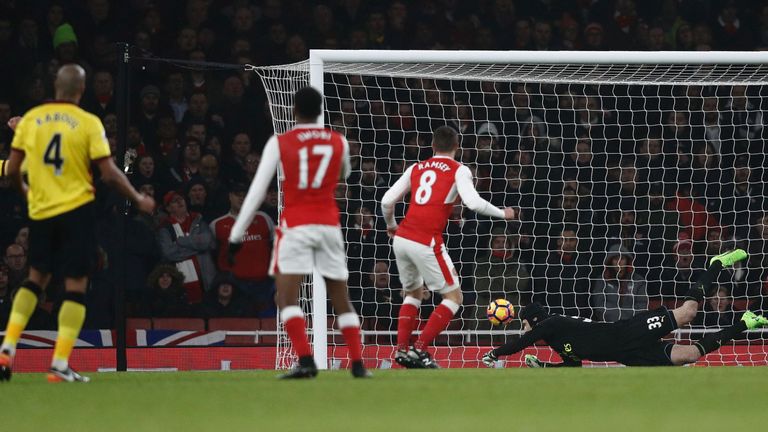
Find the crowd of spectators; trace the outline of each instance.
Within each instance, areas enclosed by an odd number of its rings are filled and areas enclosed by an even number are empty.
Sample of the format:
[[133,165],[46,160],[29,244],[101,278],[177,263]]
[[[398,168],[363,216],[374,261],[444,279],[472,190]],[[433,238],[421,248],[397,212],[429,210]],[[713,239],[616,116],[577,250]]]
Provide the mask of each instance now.
[[[502,296],[516,303],[540,301],[556,312],[615,322],[651,305],[679,299],[705,266],[705,258],[737,244],[750,250],[749,263],[725,274],[709,294],[701,324],[726,324],[739,309],[768,309],[768,219],[763,185],[767,132],[763,127],[765,89],[758,86],[685,87],[636,89],[618,86],[551,85],[334,76],[328,87],[327,122],[349,138],[354,170],[352,177],[336,191],[347,243],[351,290],[356,306],[380,328],[391,329],[401,296],[377,200],[411,162],[430,156],[429,131],[443,123],[455,126],[462,135],[460,159],[472,168],[479,192],[496,205],[522,208],[520,223],[494,224],[457,205],[448,223],[446,243],[463,281],[467,306],[461,316],[472,326],[486,327],[483,304]],[[495,0],[337,1],[224,0],[148,1],[0,0],[0,124],[51,97],[53,74],[59,65],[76,61],[88,69],[89,84],[81,106],[101,118],[113,149],[117,149],[116,40],[133,44],[132,55],[260,65],[305,61],[309,48],[386,49],[750,50],[768,48],[768,6],[754,2],[687,0],[603,0],[568,2]],[[127,146],[136,154],[130,180],[160,203],[155,215],[130,213],[121,238],[114,222],[121,217],[122,202],[99,186],[101,254],[90,292],[88,327],[111,327],[112,295],[117,278],[124,284],[131,316],[268,317],[275,315],[274,286],[267,273],[279,198],[276,185],[250,227],[237,263],[227,262],[225,242],[273,126],[258,76],[138,60],[133,67]],[[6,317],[10,296],[26,272],[26,203],[4,181],[0,181],[0,244],[6,245],[0,271],[0,320]],[[50,328],[58,299],[54,288],[34,316],[30,327]],[[0,157],[8,155],[12,131],[0,125]]]

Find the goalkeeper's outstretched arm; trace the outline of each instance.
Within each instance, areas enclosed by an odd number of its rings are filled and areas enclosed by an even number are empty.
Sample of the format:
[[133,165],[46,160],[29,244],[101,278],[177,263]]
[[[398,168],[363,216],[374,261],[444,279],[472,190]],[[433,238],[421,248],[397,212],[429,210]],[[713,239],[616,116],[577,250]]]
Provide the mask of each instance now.
[[483,356],[482,361],[487,367],[492,367],[494,362],[499,359],[499,357],[515,354],[532,345],[538,340],[542,339],[544,331],[542,331],[541,327],[536,327],[525,333],[518,339],[512,342],[509,342],[490,351]]
[[[501,357],[511,355],[517,353],[534,344],[538,341],[546,338],[550,335],[551,331],[549,323],[545,321],[525,333],[516,341],[509,342],[490,351],[483,356],[482,361],[486,366],[491,367]],[[561,363],[549,363],[540,361],[535,355],[526,355],[525,362],[528,367],[576,367],[581,366],[581,362],[566,360]]]

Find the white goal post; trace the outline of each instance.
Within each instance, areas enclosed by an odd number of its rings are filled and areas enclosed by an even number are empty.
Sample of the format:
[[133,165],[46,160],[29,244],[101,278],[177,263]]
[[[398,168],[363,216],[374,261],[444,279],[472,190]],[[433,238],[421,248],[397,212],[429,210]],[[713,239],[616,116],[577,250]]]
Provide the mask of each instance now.
[[[459,249],[454,260],[470,283],[462,286],[472,304],[466,304],[440,345],[438,360],[448,367],[476,367],[478,350],[520,333],[516,328],[490,328],[480,321],[486,299],[505,295],[521,302],[542,301],[557,311],[609,321],[661,304],[673,307],[707,255],[733,245],[758,250],[755,223],[762,220],[764,204],[750,203],[746,215],[739,206],[745,182],[748,196],[765,203],[762,169],[766,137],[762,116],[768,109],[768,52],[476,51],[311,50],[307,62],[255,68],[265,87],[275,132],[281,133],[292,127],[292,94],[308,83],[324,94],[325,110],[317,122],[346,132],[360,158],[353,184],[345,186],[343,216],[352,226],[359,217],[361,230],[381,231],[380,214],[359,195],[367,188],[375,201],[408,163],[427,153],[430,126],[453,123],[461,132],[462,161],[472,166],[481,194],[495,204],[520,206],[525,217],[522,223],[500,227],[482,218],[457,216],[462,225],[454,235]],[[374,257],[358,256],[357,276],[350,280],[350,289],[363,292],[357,304],[363,311],[366,361],[385,367],[392,347],[381,341],[396,334],[393,324],[381,325],[380,312],[392,319],[394,307],[378,301],[376,262],[393,263],[387,245],[348,235],[349,246],[374,251]],[[710,331],[735,318],[741,310],[767,308],[768,281],[752,257],[746,264],[722,276],[716,285],[726,290],[708,293],[700,327],[680,330],[676,339]],[[334,367],[336,334],[328,326],[330,314],[324,284],[316,278],[305,287],[302,305],[310,316],[315,359],[320,368]],[[709,355],[705,364],[766,364],[768,349],[762,332],[750,332],[737,348]],[[632,274],[622,283],[625,273],[610,274],[608,261],[614,256],[630,259]],[[500,235],[511,258],[494,267],[492,241]],[[289,367],[293,358],[283,336],[279,341],[277,368]],[[375,164],[374,184],[366,185],[363,163]],[[571,229],[578,244],[573,252],[563,249]],[[373,212],[373,226],[364,226],[364,208]],[[490,141],[487,159],[479,144],[486,136]],[[718,301],[728,302],[727,310],[719,311]],[[564,256],[576,256],[577,269]],[[689,269],[679,264],[690,254]],[[397,277],[393,274],[389,282],[395,292]],[[694,207],[682,210],[682,200]],[[655,208],[658,197],[665,208]]]

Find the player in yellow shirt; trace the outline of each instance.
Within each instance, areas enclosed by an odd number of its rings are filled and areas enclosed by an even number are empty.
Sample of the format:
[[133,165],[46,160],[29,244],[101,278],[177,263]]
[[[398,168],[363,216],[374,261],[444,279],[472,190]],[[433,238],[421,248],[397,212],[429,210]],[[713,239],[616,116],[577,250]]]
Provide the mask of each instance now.
[[[151,212],[155,205],[154,200],[137,192],[112,159],[103,126],[98,118],[77,106],[85,88],[85,71],[78,65],[64,65],[58,71],[55,83],[56,101],[43,104],[28,111],[17,125],[11,147],[11,154],[5,168],[12,182],[27,198],[30,221],[29,248],[29,276],[15,295],[4,341],[0,347],[0,380],[10,380],[12,363],[17,342],[36,306],[39,296],[47,286],[54,272],[65,278],[65,293],[58,317],[58,334],[48,378],[51,382],[89,381],[69,367],[69,358],[82,326],[85,316],[84,298],[89,275],[95,263],[97,244],[95,229],[94,189],[91,171],[92,162],[98,167],[103,181],[134,202],[140,211]],[[20,166],[26,160],[28,185],[21,179]]]

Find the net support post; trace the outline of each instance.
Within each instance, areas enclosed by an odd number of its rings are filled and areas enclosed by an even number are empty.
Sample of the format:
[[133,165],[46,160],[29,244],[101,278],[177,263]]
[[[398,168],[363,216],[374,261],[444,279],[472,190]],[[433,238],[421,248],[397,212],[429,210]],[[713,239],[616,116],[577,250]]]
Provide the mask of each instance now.
[[[117,76],[116,91],[117,129],[117,163],[122,169],[124,165],[127,146],[127,140],[130,82],[130,45],[126,43],[119,43],[118,48]],[[117,283],[115,284],[113,304],[115,335],[116,371],[127,371],[127,337],[125,305],[125,282],[127,273],[125,248],[123,248],[117,269]],[[127,242],[125,229],[128,216],[129,203],[122,199],[115,229],[123,245]]]
[[[327,301],[327,292],[324,278],[319,273],[316,267],[313,272],[312,285],[312,311],[313,349],[315,361],[318,368],[323,370],[328,368],[328,331],[327,324],[328,320]],[[323,95],[323,61],[321,57],[310,52],[310,85]],[[316,119],[316,123],[322,126],[324,123],[324,107],[321,107],[320,116]]]
[[312,307],[313,349],[315,362],[319,370],[324,370],[328,368],[328,324],[327,293],[325,281],[316,268],[313,270],[312,285]]

